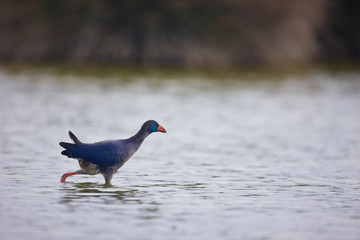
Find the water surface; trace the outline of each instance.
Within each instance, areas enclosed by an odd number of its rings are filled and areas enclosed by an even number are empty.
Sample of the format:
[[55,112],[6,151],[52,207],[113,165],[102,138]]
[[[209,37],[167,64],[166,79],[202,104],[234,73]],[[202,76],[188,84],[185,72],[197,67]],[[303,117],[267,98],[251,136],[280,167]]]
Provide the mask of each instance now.
[[[7,239],[215,239],[360,239],[360,75],[356,73],[318,71],[302,75],[291,75],[254,78],[249,76],[217,77],[210,79],[198,76],[187,77],[134,75],[82,76],[70,73],[58,75],[51,71],[22,71],[14,73],[3,67],[0,71],[0,239]],[[112,187],[105,187],[102,176],[70,176],[65,184],[58,181],[63,173],[78,169],[77,161],[60,155],[59,141],[69,140],[66,131],[71,130],[83,141],[88,142],[129,137],[136,132],[144,121],[153,118],[166,128],[167,134],[155,133],[148,137],[133,158],[125,164],[114,178]]]

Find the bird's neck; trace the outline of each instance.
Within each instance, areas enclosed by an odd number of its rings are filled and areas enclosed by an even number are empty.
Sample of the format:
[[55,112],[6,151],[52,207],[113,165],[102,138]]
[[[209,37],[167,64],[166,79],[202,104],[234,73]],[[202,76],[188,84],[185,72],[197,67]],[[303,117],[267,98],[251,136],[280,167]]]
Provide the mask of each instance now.
[[143,127],[132,137],[130,138],[133,139],[133,140],[142,142],[149,134],[147,130],[145,130],[147,129]]

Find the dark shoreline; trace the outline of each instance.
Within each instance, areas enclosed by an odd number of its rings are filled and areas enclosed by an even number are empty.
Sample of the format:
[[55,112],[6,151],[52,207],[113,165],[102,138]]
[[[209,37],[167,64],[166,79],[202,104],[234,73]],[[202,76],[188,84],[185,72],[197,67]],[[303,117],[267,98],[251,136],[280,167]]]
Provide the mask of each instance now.
[[237,1],[233,0],[191,1],[171,1],[157,0],[149,2],[144,0],[126,3],[120,3],[113,1],[74,1],[70,2],[58,1],[20,1],[4,0],[0,9],[0,62],[53,62],[75,64],[103,64],[127,66],[199,68],[213,67],[221,68],[261,66],[288,67],[311,63],[320,60],[331,61],[335,59],[343,61],[360,59],[360,29],[356,26],[360,20],[356,10],[360,10],[360,3],[348,0],[296,0],[292,1],[272,0],[268,1],[254,0]]

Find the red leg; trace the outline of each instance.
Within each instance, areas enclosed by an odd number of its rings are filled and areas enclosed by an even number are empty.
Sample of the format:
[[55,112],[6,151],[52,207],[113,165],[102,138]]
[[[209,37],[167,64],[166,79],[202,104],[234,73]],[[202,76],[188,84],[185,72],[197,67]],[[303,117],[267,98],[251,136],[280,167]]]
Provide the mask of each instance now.
[[72,172],[68,173],[63,174],[63,177],[62,175],[60,182],[65,182],[66,178],[72,175],[78,174],[75,172]]

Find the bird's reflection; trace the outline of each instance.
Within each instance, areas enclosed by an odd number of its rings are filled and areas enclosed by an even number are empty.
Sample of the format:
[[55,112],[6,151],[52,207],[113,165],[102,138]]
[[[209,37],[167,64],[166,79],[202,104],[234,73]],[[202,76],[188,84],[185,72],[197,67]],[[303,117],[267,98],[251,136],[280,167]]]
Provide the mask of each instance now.
[[[68,182],[62,185],[59,189],[62,195],[59,203],[73,205],[72,203],[85,203],[83,202],[106,204],[138,204],[144,206],[149,204],[148,209],[141,209],[150,212],[154,212],[161,203],[164,198],[171,198],[173,193],[179,191],[177,190],[192,192],[202,197],[209,197],[209,193],[207,190],[207,186],[205,183],[193,182],[182,182],[181,184],[177,182],[167,182],[159,180],[154,181],[148,181],[147,184],[137,184],[121,187],[90,182],[86,182],[78,183]],[[154,198],[154,196],[161,196],[161,198]]]
[[65,204],[80,200],[84,202],[101,201],[110,204],[115,202],[128,203],[137,203],[141,204],[143,197],[147,195],[146,191],[133,188],[122,188],[111,185],[100,184],[96,183],[85,182],[81,183],[68,183],[63,186],[59,190],[64,193],[60,201],[60,202]]

